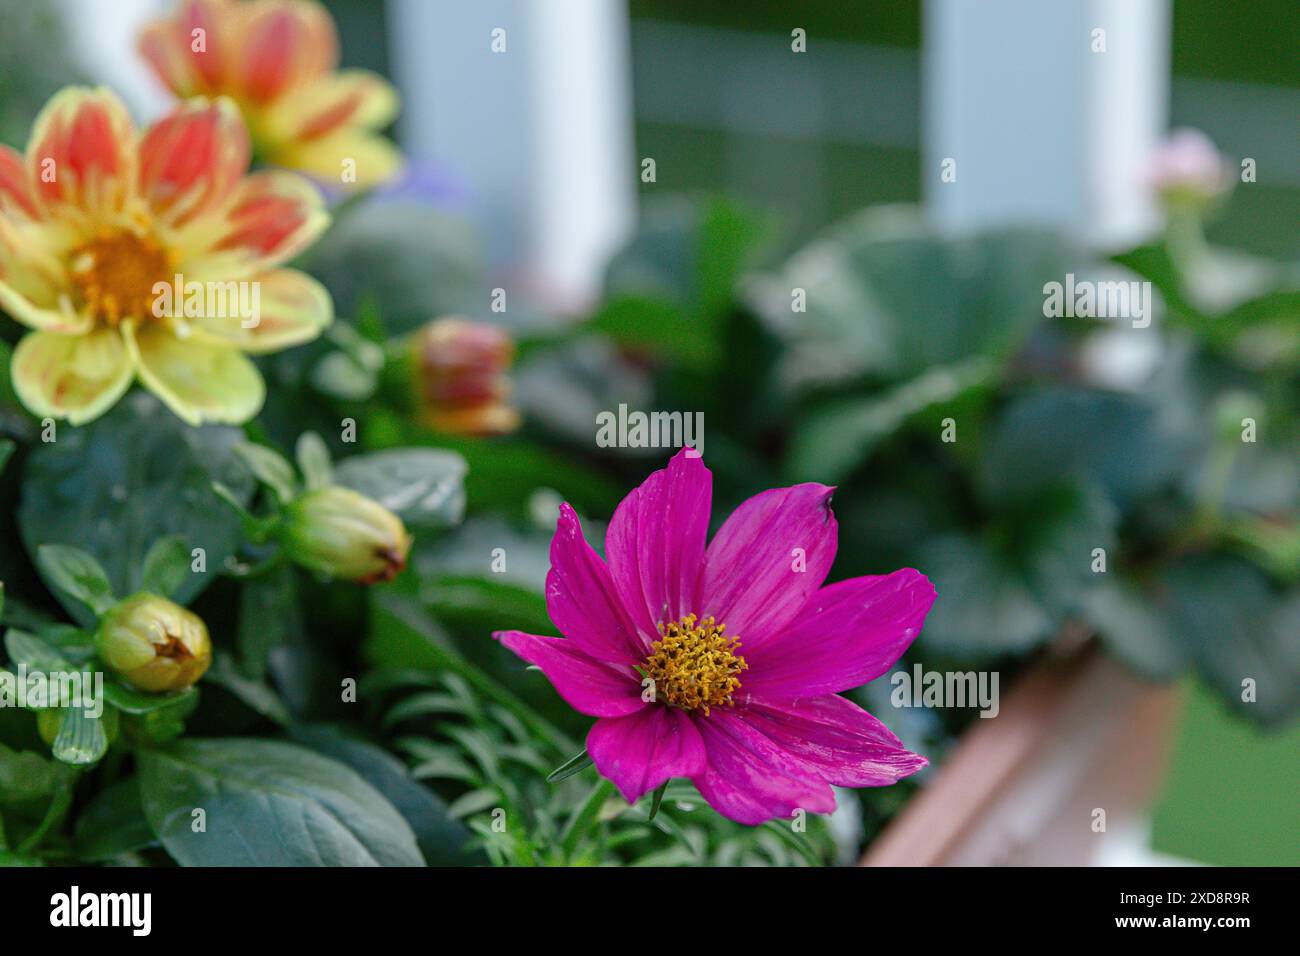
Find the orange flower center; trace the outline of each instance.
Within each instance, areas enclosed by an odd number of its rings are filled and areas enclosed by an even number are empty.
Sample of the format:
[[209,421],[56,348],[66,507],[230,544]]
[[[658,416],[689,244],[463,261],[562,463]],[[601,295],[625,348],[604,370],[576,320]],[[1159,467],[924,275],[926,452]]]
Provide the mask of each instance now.
[[692,613],[677,622],[659,625],[660,639],[652,644],[652,652],[641,668],[642,675],[653,680],[656,699],[686,710],[702,709],[706,717],[713,706],[732,706],[732,694],[740,687],[739,673],[749,668],[744,658],[736,653],[741,645],[738,637],[725,635],[725,624],[717,624],[711,616],[701,621]]
[[79,292],[85,308],[93,317],[115,326],[125,317],[145,321],[154,315],[155,287],[158,283],[171,283],[173,262],[167,252],[151,237],[126,230],[102,233],[75,250],[71,258],[71,278]]

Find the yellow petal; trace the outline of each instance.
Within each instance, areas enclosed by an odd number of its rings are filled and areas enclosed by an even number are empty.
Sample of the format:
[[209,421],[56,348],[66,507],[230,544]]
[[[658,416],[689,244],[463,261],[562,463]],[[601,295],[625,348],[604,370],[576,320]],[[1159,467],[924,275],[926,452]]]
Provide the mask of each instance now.
[[[306,343],[317,338],[333,320],[333,305],[328,291],[315,279],[299,271],[284,269],[269,273],[244,285],[209,283],[208,287],[215,289],[220,286],[226,290],[226,302],[233,306],[216,310],[220,314],[177,319],[187,324],[194,339],[216,345],[233,346],[250,353],[263,354]],[[234,307],[234,296],[240,296],[238,307]]]
[[207,421],[240,424],[252,418],[261,409],[265,392],[261,375],[251,361],[234,348],[218,346],[192,339],[177,338],[163,323],[151,322],[136,330],[126,323],[127,340],[135,355],[141,382],[184,421],[195,426]]
[[71,424],[81,424],[96,418],[112,406],[130,386],[134,370],[132,358],[119,332],[109,328],[101,328],[84,335],[60,335],[50,332],[33,332],[23,338],[12,356],[12,375],[15,392],[26,407],[36,415],[70,420]]
[[369,70],[341,70],[280,98],[265,112],[263,133],[278,142],[291,143],[325,138],[350,130],[371,130],[382,129],[391,123],[399,111],[399,98],[393,86],[381,76]]
[[268,157],[268,161],[304,172],[331,186],[352,190],[364,189],[394,179],[403,167],[403,156],[392,142],[379,135],[355,130],[346,130],[324,138],[286,144],[282,149]]
[[91,317],[73,312],[70,305],[66,308],[38,305],[6,282],[0,280],[0,307],[18,322],[32,329],[65,335],[81,335],[87,333],[93,325]]

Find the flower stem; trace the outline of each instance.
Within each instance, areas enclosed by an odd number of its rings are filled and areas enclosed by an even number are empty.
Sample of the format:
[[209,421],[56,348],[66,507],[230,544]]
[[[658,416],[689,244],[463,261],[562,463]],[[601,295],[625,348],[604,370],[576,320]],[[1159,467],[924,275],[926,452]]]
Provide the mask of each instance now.
[[566,859],[570,858],[583,839],[596,823],[600,811],[613,792],[613,786],[608,780],[601,778],[578,809],[574,813],[561,836],[561,845]]
[[72,802],[72,785],[66,785],[55,794],[42,820],[35,830],[18,846],[17,851],[19,855],[27,855],[36,850],[52,828],[62,821]]

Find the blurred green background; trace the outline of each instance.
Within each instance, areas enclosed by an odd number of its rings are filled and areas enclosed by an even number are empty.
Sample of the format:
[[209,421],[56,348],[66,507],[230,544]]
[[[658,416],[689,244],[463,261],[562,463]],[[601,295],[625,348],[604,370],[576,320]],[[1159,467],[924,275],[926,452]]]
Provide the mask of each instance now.
[[[1300,820],[1300,727],[1269,733],[1233,717],[1196,680],[1191,680],[1164,793],[1155,809],[1153,846],[1158,851],[1208,863],[1227,865],[1296,865]],[[724,191],[780,212],[795,242],[825,223],[871,203],[920,200],[918,128],[911,148],[768,135],[666,122],[664,113],[644,117],[649,82],[667,66],[634,57],[638,109],[637,154],[657,156],[660,169],[675,169],[689,179],[674,186]],[[1270,0],[1244,5],[1207,0],[1174,0],[1171,125],[1198,125],[1230,156],[1248,155],[1249,143],[1232,140],[1239,126],[1200,100],[1201,82],[1256,84],[1300,90],[1296,53],[1300,24],[1292,0]],[[781,0],[753,0],[742,5],[714,0],[631,0],[634,51],[652,49],[659,23],[691,24],[707,28],[775,33],[787,43],[792,24],[808,30],[809,44],[844,43],[905,51],[913,72],[921,33],[921,0],[898,0],[885,4],[789,4]],[[1300,254],[1300,192],[1294,150],[1290,170],[1260,169],[1259,182],[1237,192],[1228,210],[1208,231],[1212,240],[1283,260]],[[913,124],[920,118],[914,77],[908,86],[908,59],[900,60],[900,92],[865,108],[905,114]],[[1297,143],[1297,116],[1293,113],[1273,119]]]

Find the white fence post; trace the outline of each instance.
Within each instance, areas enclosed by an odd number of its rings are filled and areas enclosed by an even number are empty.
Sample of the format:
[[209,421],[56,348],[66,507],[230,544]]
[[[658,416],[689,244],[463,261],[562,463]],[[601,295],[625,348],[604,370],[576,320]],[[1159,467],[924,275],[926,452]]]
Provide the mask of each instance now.
[[[937,225],[954,231],[1014,222],[1062,227],[1100,245],[1131,240],[1156,223],[1156,213],[1141,179],[1145,159],[1165,132],[1169,86],[1170,0],[926,0],[923,38],[923,180],[928,207]],[[939,174],[945,160],[955,161],[956,182],[944,182]]]
[[433,3],[426,0],[390,0],[390,29],[395,77],[405,101],[399,128],[404,147],[414,158],[444,163],[470,187],[472,213],[484,234],[495,264],[514,269],[562,304],[580,305],[596,294],[605,260],[629,232],[634,221],[637,168],[633,151],[626,5],[605,0],[483,0],[473,3]]

